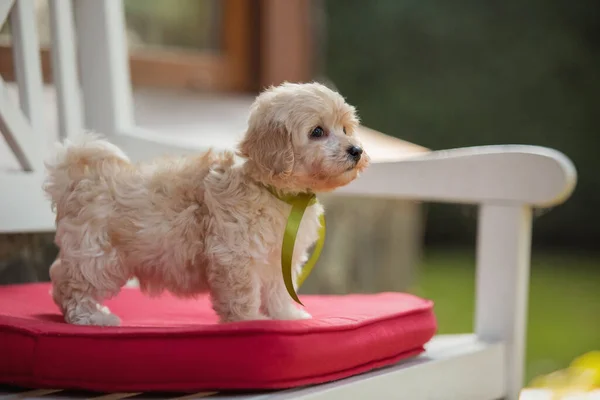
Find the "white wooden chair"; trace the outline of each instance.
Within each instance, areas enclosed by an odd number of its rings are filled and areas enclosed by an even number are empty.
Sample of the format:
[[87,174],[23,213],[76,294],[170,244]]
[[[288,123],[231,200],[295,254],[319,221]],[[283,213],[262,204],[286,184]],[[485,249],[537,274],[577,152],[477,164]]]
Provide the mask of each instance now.
[[[429,201],[479,205],[477,250],[475,330],[473,334],[436,336],[428,345],[423,355],[398,365],[337,382],[308,388],[234,398],[305,399],[477,399],[518,398],[523,379],[531,233],[533,208],[558,205],[569,197],[576,184],[576,170],[568,158],[554,150],[532,146],[509,145],[466,148],[432,152],[405,159],[390,158],[373,164],[359,180],[338,191],[339,195],[395,197]],[[135,159],[147,158],[167,151],[199,151],[138,129],[132,117],[132,93],[128,72],[122,3],[115,0],[49,0],[52,32],[52,64],[57,96],[59,133],[67,137],[77,135],[83,126],[103,133]],[[0,130],[21,167],[20,171],[0,170],[0,232],[53,231],[54,217],[42,192],[43,160],[48,150],[39,55],[32,0],[0,0],[0,25],[9,16],[11,21],[20,106],[11,101],[6,84],[0,79]]]

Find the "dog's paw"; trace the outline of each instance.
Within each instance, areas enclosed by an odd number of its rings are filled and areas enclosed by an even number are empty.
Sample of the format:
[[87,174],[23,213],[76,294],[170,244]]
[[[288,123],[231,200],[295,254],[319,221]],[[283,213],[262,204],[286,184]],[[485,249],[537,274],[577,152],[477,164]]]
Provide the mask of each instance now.
[[103,311],[92,314],[91,319],[93,325],[102,326],[119,326],[121,323],[120,318],[114,314],[110,313],[106,313]]
[[310,319],[313,317],[308,312],[303,309],[295,307],[296,306],[292,306],[284,310],[280,310],[277,312],[270,313],[272,318],[278,320],[295,320]]
[[103,310],[99,310],[90,314],[82,314],[77,316],[70,321],[66,321],[76,325],[101,326],[119,326],[121,322],[119,318],[115,315],[109,312],[108,313]]
[[230,314],[230,315],[220,317],[220,321],[221,323],[225,323],[245,321],[252,321],[266,320],[270,319],[266,316],[262,314],[244,315],[234,315]]
[[111,314],[110,309],[108,307],[98,304],[96,306],[97,310],[103,313],[104,314]]

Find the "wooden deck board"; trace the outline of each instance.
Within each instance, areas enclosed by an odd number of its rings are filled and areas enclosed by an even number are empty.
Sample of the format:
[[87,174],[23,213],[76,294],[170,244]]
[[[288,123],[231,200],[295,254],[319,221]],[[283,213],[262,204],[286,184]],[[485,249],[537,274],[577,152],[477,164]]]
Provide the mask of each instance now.
[[99,393],[79,391],[52,389],[26,389],[14,387],[4,387],[0,386],[0,400],[42,399],[43,400],[70,400],[83,399],[106,400],[119,400],[123,399],[134,400],[157,400],[161,399],[176,400],[212,399],[225,400],[265,400],[271,398],[275,392],[254,393],[220,392],[211,391],[207,392],[199,392],[187,394],[173,393]]
[[[186,400],[201,399],[215,396],[219,392],[200,392],[188,394],[174,393],[143,393],[139,392],[129,393],[100,393],[80,391],[53,389],[26,389],[14,387],[0,386],[0,400],[42,399],[45,400],[66,400],[83,399],[106,400],[119,400],[124,399],[147,400],[167,399],[172,400]],[[246,395],[239,395],[236,399],[240,396],[246,400]]]

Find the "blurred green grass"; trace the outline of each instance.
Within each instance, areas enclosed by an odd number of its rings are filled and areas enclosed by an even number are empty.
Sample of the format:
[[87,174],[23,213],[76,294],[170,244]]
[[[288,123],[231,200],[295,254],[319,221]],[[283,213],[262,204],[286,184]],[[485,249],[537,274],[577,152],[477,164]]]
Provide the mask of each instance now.
[[[590,350],[600,350],[600,254],[587,254],[564,251],[534,251],[532,255],[528,323],[526,374],[527,382],[537,375],[547,373],[565,367],[576,357]],[[472,332],[473,327],[474,291],[474,270],[475,258],[473,250],[450,248],[432,248],[426,250],[420,267],[417,285],[413,291],[419,295],[434,300],[440,334]]]

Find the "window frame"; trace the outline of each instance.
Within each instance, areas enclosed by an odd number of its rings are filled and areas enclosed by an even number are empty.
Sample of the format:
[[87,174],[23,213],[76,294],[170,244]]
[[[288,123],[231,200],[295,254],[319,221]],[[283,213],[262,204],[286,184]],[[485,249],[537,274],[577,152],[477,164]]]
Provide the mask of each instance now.
[[[147,50],[129,49],[129,66],[132,86],[137,88],[144,87],[194,90],[246,92],[256,90],[257,76],[256,66],[258,62],[256,45],[258,32],[257,25],[257,11],[260,0],[221,0],[222,11],[220,25],[220,39],[221,47],[219,52],[172,50]],[[7,81],[15,81],[13,49],[11,44],[0,44],[0,75]],[[42,46],[40,50],[43,83],[53,83],[50,46]]]

